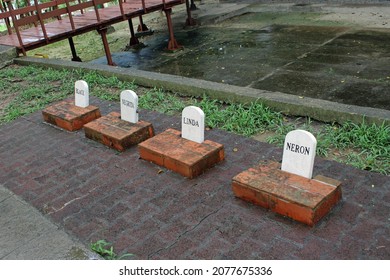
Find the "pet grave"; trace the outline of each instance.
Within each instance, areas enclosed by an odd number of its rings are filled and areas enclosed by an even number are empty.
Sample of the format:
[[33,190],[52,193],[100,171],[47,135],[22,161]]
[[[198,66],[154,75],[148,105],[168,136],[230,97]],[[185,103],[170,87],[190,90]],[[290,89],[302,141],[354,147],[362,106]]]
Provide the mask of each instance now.
[[172,129],[168,129],[162,133],[139,144],[139,152],[142,159],[149,161],[178,173],[189,178],[193,178],[201,174],[207,169],[215,165],[224,159],[224,149],[223,145],[209,140],[204,140],[205,120],[205,116],[203,112],[200,108],[193,106],[189,106],[183,109],[181,118],[182,132]]
[[120,95],[120,113],[116,112],[112,112],[104,116],[89,123],[84,126],[85,136],[90,139],[94,140],[119,151],[123,151],[149,138],[154,136],[154,130],[152,124],[145,121],[139,120],[138,111],[138,97],[136,93],[130,90],[123,90]]
[[312,179],[313,168],[316,151],[316,138],[310,133],[303,130],[295,130],[287,133],[284,144],[282,164],[272,161],[268,162],[264,162],[239,174],[232,179],[232,188],[235,196],[242,199],[263,207],[308,225],[313,226],[331,210],[342,197],[341,188],[341,182],[321,175],[317,175]]
[[46,108],[42,112],[43,118],[45,122],[55,125],[69,131],[75,131],[81,129],[85,124],[94,120],[100,118],[101,114],[99,108],[95,106],[89,105],[89,91],[88,84],[84,81],[80,80],[75,82],[75,96],[74,100],[64,100],[57,103]]

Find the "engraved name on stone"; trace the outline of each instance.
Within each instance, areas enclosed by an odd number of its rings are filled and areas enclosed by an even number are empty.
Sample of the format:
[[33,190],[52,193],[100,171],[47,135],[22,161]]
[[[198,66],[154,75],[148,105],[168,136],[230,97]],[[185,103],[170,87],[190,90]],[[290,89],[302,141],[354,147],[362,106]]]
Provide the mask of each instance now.
[[130,90],[125,90],[121,92],[120,96],[121,102],[120,101],[121,115],[121,119],[132,123],[137,123],[138,121],[138,97],[136,93]]
[[205,116],[203,111],[199,108],[195,106],[189,106],[184,108],[182,112],[182,137],[189,140],[199,143],[202,143],[204,140]]
[[281,169],[284,171],[305,177],[311,179],[312,177],[317,142],[315,137],[309,132],[302,130],[296,130],[289,132],[286,136],[284,144],[282,164]]
[[88,85],[85,81],[81,80],[79,80],[75,82],[75,105],[79,107],[85,108],[89,106],[89,89]]

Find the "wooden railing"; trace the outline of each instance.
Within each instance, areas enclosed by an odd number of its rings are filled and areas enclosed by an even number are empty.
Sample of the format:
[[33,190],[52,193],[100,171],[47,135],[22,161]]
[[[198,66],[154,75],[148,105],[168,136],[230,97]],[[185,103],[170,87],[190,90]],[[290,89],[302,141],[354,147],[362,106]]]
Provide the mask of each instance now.
[[[16,46],[19,52],[22,52],[25,56],[27,50],[35,48],[57,41],[65,39],[69,40],[74,58],[76,57],[72,37],[88,31],[96,30],[101,34],[107,57],[111,57],[106,36],[106,31],[108,26],[121,21],[128,20],[130,25],[132,38],[135,37],[131,21],[132,17],[140,17],[140,25],[144,14],[162,9],[166,12],[170,37],[170,42],[174,40],[173,30],[170,16],[172,7],[186,2],[186,0],[53,0],[42,3],[37,2],[42,0],[26,0],[25,7],[14,7],[11,0],[0,0],[0,20],[3,20],[7,26],[7,31],[9,35],[4,35],[4,40],[5,44]],[[105,8],[103,13],[104,5],[115,1],[113,4]],[[173,50],[174,46],[169,43],[168,48]]]
[[[3,19],[7,26],[8,33],[12,35],[13,29],[17,34],[23,26],[28,26],[34,24],[35,26],[40,25],[44,34],[45,38],[48,38],[44,26],[45,22],[49,19],[53,19],[55,18],[59,20],[64,16],[68,17],[71,23],[72,29],[75,30],[73,18],[76,12],[84,13],[84,10],[93,7],[95,11],[97,23],[101,21],[101,18],[99,12],[99,7],[114,0],[57,0],[41,3],[38,2],[38,0],[34,0],[33,5],[30,4],[30,1],[26,0],[26,6],[19,8],[13,6],[11,0],[1,0],[0,5],[0,20]],[[123,2],[137,2],[141,4],[145,14],[147,11],[147,6],[144,0],[117,0],[120,11],[124,19],[127,19],[125,13],[123,6]],[[166,0],[161,0],[161,1],[165,9],[166,4]]]

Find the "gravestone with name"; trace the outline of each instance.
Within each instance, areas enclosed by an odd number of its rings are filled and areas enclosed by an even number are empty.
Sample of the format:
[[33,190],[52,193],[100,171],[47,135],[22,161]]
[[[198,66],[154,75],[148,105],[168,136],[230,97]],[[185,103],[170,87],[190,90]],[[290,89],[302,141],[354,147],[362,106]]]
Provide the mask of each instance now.
[[119,151],[123,151],[149,138],[154,136],[154,130],[152,124],[138,119],[138,97],[136,93],[130,90],[123,90],[120,95],[120,106],[121,112],[112,112],[84,126],[85,136],[87,137]]
[[312,178],[315,155],[316,155],[316,147],[317,143],[316,139],[310,132],[302,130],[296,130],[289,132],[286,136],[284,144],[283,155],[281,170],[311,179]]
[[82,80],[79,80],[75,82],[75,105],[79,107],[85,108],[89,106],[89,88],[87,82],[86,82]]
[[205,119],[204,113],[199,107],[193,106],[188,106],[183,109],[182,114],[182,137],[189,140],[199,143],[205,142],[204,141]]
[[138,121],[138,97],[136,93],[130,90],[125,90],[121,92],[120,97],[120,99],[121,119],[132,123],[137,123]]
[[204,140],[205,120],[205,114],[200,108],[193,106],[189,106],[183,109],[181,121],[182,128],[181,132],[174,129],[168,129],[162,133],[141,143],[138,145],[141,158],[167,168],[189,178],[193,178],[203,173],[206,169],[210,168],[224,159],[224,149],[223,145],[209,140]]
[[341,198],[341,182],[321,175],[318,175],[312,179],[314,161],[317,141],[311,133],[303,130],[295,130],[288,133],[285,139],[282,164],[272,161],[267,161],[242,172],[234,177],[232,181],[233,194],[237,197],[271,210],[275,212],[311,226],[313,226],[333,208]]
[[42,113],[44,120],[49,123],[70,131],[80,130],[85,124],[94,120],[101,117],[101,114],[99,108],[95,106],[89,105],[89,91],[88,84],[82,80],[75,81],[74,95],[75,93],[74,100],[69,99],[61,101],[44,109]]

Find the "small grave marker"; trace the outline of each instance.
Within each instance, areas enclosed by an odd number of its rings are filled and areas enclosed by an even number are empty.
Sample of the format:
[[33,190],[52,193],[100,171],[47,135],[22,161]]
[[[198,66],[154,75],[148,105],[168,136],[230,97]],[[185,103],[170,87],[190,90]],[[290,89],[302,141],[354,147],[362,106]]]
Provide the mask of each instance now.
[[121,102],[120,103],[121,115],[121,119],[132,123],[137,123],[138,121],[138,97],[136,93],[130,90],[125,90],[121,92],[120,97]]
[[289,132],[286,136],[284,144],[283,155],[281,170],[301,176],[311,179],[312,177],[314,161],[316,152],[316,148],[317,142],[315,137],[309,132],[302,130],[296,130]]
[[89,89],[88,85],[85,81],[81,80],[79,80],[75,82],[75,105],[79,107],[85,108],[89,106]]
[[184,108],[182,112],[182,138],[183,138],[199,143],[203,143],[204,141],[205,120],[205,116],[203,111],[199,108],[195,106],[189,106]]

